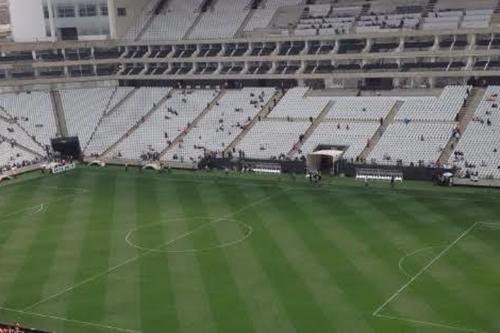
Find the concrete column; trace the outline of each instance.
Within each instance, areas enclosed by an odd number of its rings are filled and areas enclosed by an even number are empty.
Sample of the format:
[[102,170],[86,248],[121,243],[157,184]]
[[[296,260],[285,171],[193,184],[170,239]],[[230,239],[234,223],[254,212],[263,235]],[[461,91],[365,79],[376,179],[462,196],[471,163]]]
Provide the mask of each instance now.
[[54,11],[53,0],[47,0],[49,16],[49,22],[50,28],[51,38],[54,42],[57,38],[56,34],[55,21],[55,16]]
[[113,39],[119,38],[118,37],[116,29],[116,7],[115,0],[108,0],[107,2],[108,8],[109,25],[110,37]]

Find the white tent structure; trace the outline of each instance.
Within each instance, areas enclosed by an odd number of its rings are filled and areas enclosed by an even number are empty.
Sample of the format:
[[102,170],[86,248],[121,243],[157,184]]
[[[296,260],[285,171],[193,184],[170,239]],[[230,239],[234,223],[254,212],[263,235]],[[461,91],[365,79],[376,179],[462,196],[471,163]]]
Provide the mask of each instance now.
[[332,162],[332,166],[337,160],[341,159],[341,158],[344,153],[344,151],[338,150],[321,150],[314,152],[307,155],[307,168],[308,172],[319,171],[321,164],[322,159],[325,158],[331,158]]

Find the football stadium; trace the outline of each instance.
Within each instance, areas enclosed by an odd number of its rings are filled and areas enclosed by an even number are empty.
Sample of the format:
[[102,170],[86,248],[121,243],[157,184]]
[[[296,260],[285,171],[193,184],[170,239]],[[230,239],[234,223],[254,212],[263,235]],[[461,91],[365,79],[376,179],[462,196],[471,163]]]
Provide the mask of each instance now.
[[497,333],[500,325],[500,0],[0,0],[0,333],[156,333],[161,332],[358,333]]

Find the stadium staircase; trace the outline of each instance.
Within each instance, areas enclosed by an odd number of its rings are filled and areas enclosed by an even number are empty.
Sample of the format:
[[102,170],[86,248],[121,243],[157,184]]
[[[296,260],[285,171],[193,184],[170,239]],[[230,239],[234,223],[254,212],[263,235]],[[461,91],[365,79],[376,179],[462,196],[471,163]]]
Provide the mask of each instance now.
[[142,38],[145,33],[149,28],[153,22],[156,16],[160,14],[164,7],[168,4],[168,0],[151,0],[153,1],[157,1],[157,4],[155,5],[154,10],[147,19],[146,21],[137,35],[134,39],[134,41],[138,41]]
[[186,129],[173,140],[171,144],[161,151],[159,160],[161,160],[164,156],[169,150],[174,148],[192,129],[196,127],[199,121],[216,106],[221,99],[225,95],[225,91],[226,90],[222,89],[212,102],[210,102],[207,106],[189,125]]
[[244,33],[245,29],[248,24],[248,23],[256,12],[256,11],[258,7],[259,6],[263,4],[259,1],[252,1],[248,9],[249,10],[245,18],[233,37],[236,38],[242,37]]
[[103,116],[108,116],[115,112],[118,109],[130,98],[140,89],[138,88],[134,88],[136,89],[133,89],[123,98],[110,109],[109,110],[110,105],[109,105],[113,99],[113,98],[116,93],[116,89],[115,91],[111,97],[108,103],[108,105],[105,109]]
[[63,138],[69,136],[67,125],[64,113],[64,110],[61,97],[59,91],[53,89],[50,93],[50,98],[58,132]]
[[394,121],[395,117],[400,109],[404,103],[403,101],[397,101],[391,110],[370,140],[370,145],[367,145],[364,149],[360,154],[358,158],[362,161],[365,161],[378,143],[383,134],[389,125]]
[[214,6],[215,1],[207,0],[202,3],[198,9],[199,13],[198,15],[192,24],[189,28],[184,35],[182,39],[185,40],[189,39],[189,37],[194,29],[198,24],[206,11],[210,8]]
[[264,105],[262,109],[251,121],[246,127],[233,141],[225,150],[224,153],[227,153],[232,151],[234,147],[238,145],[244,137],[258,121],[266,118],[277,104],[278,104],[284,95],[283,91],[279,88],[266,105]]
[[158,101],[142,118],[142,120],[133,125],[127,132],[114,143],[107,148],[100,156],[104,156],[113,151],[115,147],[116,147],[124,140],[128,137],[137,129],[145,123],[157,110],[161,108],[166,101],[170,98],[170,92],[169,92]]
[[301,142],[297,142],[292,149],[288,152],[287,156],[288,158],[292,158],[294,154],[298,152],[302,146],[309,138],[316,129],[326,117],[328,113],[332,108],[335,103],[334,101],[330,101],[321,112],[316,119],[313,120],[311,124],[305,132],[303,138]]
[[[0,115],[0,120],[2,120],[6,122],[10,122],[11,120],[11,118],[9,118],[1,114]],[[0,110],[4,111],[5,113],[5,109],[4,108],[0,106]]]
[[[115,97],[118,91],[118,87],[115,87],[109,99],[108,100],[106,105],[102,112],[102,113],[98,121],[89,138],[85,144],[83,150],[84,151],[85,151],[92,140],[96,132],[104,117],[108,114],[108,110],[110,109],[111,104]],[[123,104],[123,101],[131,96],[131,95],[137,91],[137,89],[134,89],[128,94],[120,101],[113,107],[113,110],[119,105]]]
[[11,124],[16,124],[18,127],[20,129],[36,144],[42,148],[44,150],[45,150],[45,146],[34,137],[32,133],[25,129],[19,121],[16,121],[14,116],[8,112],[9,111],[2,106],[0,106],[0,109],[11,118],[7,120],[6,121]]
[[[464,106],[460,111],[458,115],[458,124],[462,134],[464,133],[468,125],[474,116],[475,112],[482,100],[485,93],[486,89],[482,88],[472,88],[468,98]],[[459,142],[461,137],[457,140],[455,137],[451,137],[440,156],[438,160],[438,164],[442,165],[446,164],[449,160],[456,146]]]
[[[15,141],[10,144],[12,144],[16,147],[29,153],[39,157],[44,157],[41,155],[37,152],[21,144],[20,144],[16,141]],[[10,139],[1,135],[0,134],[0,139],[5,140],[3,141],[11,142]]]

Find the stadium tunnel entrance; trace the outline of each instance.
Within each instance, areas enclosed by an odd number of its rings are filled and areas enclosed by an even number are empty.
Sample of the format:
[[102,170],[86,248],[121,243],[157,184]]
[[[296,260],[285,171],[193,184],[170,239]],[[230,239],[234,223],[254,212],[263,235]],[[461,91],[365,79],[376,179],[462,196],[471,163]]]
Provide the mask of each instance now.
[[343,157],[344,151],[340,150],[331,149],[327,150],[319,150],[312,153],[308,154],[306,163],[308,172],[314,172],[318,171],[331,173],[333,174],[335,170],[334,169],[335,163]]

